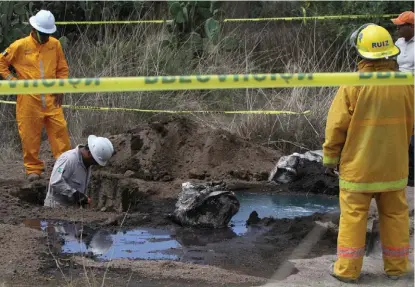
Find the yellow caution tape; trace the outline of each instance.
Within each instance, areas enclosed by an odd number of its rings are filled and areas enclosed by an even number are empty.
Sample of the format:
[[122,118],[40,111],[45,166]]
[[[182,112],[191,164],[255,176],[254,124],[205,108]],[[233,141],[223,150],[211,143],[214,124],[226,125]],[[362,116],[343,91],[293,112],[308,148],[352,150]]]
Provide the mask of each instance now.
[[276,21],[292,21],[315,20],[336,20],[345,19],[378,18],[390,18],[395,17],[400,15],[398,14],[386,14],[384,15],[333,15],[321,16],[291,17],[283,17],[261,18],[246,18],[236,19],[238,18],[230,19],[224,19],[224,22],[253,22]]
[[279,74],[244,74],[210,75],[166,76],[134,77],[92,78],[48,79],[0,81],[0,95],[23,94],[41,94],[74,93],[119,92],[146,91],[189,90],[232,89],[257,88],[281,88],[304,87],[325,87],[347,85],[347,86],[386,85],[413,85],[414,77],[413,73],[409,72],[366,72],[360,73],[354,72],[352,73],[301,73],[291,74],[287,73]]
[[[82,106],[62,105],[63,108],[71,109],[76,110],[84,110],[107,111],[124,111],[131,112],[154,113],[158,113],[181,114],[270,114],[275,115],[279,114],[302,115],[309,114],[310,112],[309,110],[302,112],[283,111],[267,110],[250,110],[244,111],[240,110],[232,111],[194,111],[186,110],[188,111],[165,110],[157,110],[141,109],[131,108],[109,107]],[[0,104],[9,104],[16,105],[16,101],[10,101],[0,100]]]
[[[328,15],[324,16],[290,17],[282,17],[260,18],[234,18],[224,19],[223,22],[251,22],[284,21],[294,21],[317,20],[335,20],[350,19],[383,18],[389,18],[396,17],[400,14],[384,14],[382,15]],[[55,23],[58,25],[90,25],[113,24],[150,24],[148,23],[157,24],[172,23],[174,20],[132,20],[120,21],[58,21]]]

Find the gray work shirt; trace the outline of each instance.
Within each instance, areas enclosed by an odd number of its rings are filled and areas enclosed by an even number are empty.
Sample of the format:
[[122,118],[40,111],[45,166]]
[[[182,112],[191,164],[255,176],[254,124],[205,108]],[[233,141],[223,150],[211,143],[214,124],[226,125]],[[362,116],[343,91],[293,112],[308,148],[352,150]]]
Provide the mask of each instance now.
[[399,66],[399,70],[402,72],[414,72],[414,38],[413,38],[408,41],[405,40],[405,38],[400,38],[396,41],[395,45],[401,50],[401,52],[397,57],[397,62]]
[[45,201],[44,206],[52,207],[67,206],[71,206],[75,204],[73,194],[77,191],[85,193],[90,179],[91,171],[91,167],[87,168],[85,166],[82,159],[82,155],[79,149],[80,145],[75,148],[64,153],[58,158],[53,168]]

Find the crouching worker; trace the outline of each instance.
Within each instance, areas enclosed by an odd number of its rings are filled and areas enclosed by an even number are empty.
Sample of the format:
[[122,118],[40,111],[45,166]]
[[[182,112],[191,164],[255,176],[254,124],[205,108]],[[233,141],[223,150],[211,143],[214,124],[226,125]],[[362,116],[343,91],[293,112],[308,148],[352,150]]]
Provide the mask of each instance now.
[[91,171],[91,166],[96,165],[105,166],[114,153],[113,145],[107,138],[90,135],[88,138],[88,145],[79,145],[75,148],[64,153],[58,158],[53,168],[44,205],[48,207],[75,206],[80,206],[84,207],[91,202],[85,192],[90,179]]
[[[408,150],[414,122],[414,95],[413,86],[391,86],[362,86],[358,87],[346,86],[340,87],[332,103],[327,120],[325,139],[323,147],[324,157],[323,162],[325,166],[332,169],[339,165],[340,208],[341,212],[337,245],[337,260],[330,270],[331,275],[341,281],[354,282],[360,277],[364,256],[368,213],[372,198],[376,199],[380,222],[380,233],[385,273],[391,279],[397,279],[409,272],[411,268],[408,258],[410,245],[409,236],[409,222],[408,205],[405,192],[408,175]],[[399,54],[401,50],[393,44],[391,36],[387,30],[375,24],[366,24],[353,34],[351,40],[359,55],[363,60],[358,63],[358,72],[396,72],[396,63],[391,58]]]

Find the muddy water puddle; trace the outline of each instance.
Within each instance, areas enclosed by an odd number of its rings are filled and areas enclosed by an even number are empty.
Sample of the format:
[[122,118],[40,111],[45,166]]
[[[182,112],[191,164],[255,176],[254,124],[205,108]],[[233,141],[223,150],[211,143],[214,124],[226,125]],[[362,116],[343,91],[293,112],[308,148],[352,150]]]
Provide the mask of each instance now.
[[166,254],[167,250],[180,248],[180,244],[172,236],[172,232],[166,229],[144,228],[138,228],[133,230],[113,232],[105,230],[94,230],[80,224],[71,222],[63,221],[26,220],[24,224],[29,227],[39,229],[47,233],[49,242],[56,248],[58,252],[65,254],[88,254],[93,256],[99,260],[106,260],[127,258],[144,259],[157,259],[174,260],[178,259],[177,255],[171,254]]
[[283,218],[292,218],[311,215],[318,212],[323,213],[334,212],[338,210],[338,198],[330,198],[317,195],[308,196],[304,195],[273,194],[255,193],[237,193],[238,200],[240,201],[240,208],[237,214],[232,219],[231,223],[235,225],[233,228],[234,232],[239,235],[244,234],[247,230],[245,223],[251,212],[255,210],[260,218],[266,217]]
[[264,232],[252,227],[246,227],[245,223],[252,211],[257,211],[259,217],[291,218],[311,215],[317,212],[321,213],[334,212],[338,210],[338,200],[319,196],[288,195],[255,193],[236,193],[240,203],[239,212],[233,217],[229,228],[217,230],[198,230],[173,226],[166,228],[141,228],[112,232],[105,230],[94,230],[79,223],[51,220],[46,221],[40,220],[27,220],[23,223],[29,227],[44,231],[48,236],[48,241],[56,253],[71,254],[86,254],[91,255],[97,260],[103,261],[122,258],[152,260],[177,260],[195,262],[203,262],[206,253],[213,252],[211,245],[220,244],[225,241],[240,238],[248,237],[248,234]]

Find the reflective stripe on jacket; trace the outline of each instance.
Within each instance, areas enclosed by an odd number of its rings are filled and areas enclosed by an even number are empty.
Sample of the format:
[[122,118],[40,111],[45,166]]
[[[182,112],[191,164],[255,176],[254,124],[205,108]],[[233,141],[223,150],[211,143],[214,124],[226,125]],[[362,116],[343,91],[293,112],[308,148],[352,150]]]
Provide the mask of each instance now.
[[[326,127],[325,142],[323,146],[324,158],[324,165],[333,167],[339,164],[340,180],[340,188],[347,191],[370,192],[395,191],[406,188],[408,173],[408,150],[414,123],[414,86],[366,86],[358,87],[342,86],[338,91],[329,110]],[[396,63],[392,60],[369,61],[364,60],[359,63],[359,72],[395,71]]]
[[82,146],[79,146],[74,149],[67,151],[60,156],[56,162],[53,168],[45,201],[44,206],[54,207],[62,205],[65,206],[69,206],[75,204],[73,194],[77,191],[85,193],[90,179],[91,171],[91,167],[86,168],[83,162],[81,153],[79,149]]

